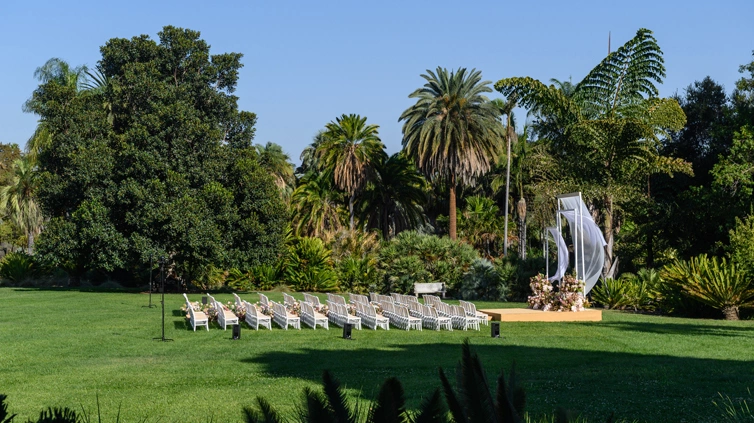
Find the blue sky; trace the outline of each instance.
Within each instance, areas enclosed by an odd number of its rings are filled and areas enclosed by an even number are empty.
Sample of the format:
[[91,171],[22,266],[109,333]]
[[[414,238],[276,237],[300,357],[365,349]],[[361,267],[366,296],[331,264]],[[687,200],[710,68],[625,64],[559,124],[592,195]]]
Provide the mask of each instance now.
[[754,0],[735,0],[711,2],[693,1],[485,1],[273,1],[146,1],[108,2],[81,0],[73,2],[47,1],[6,1],[0,3],[0,57],[4,58],[0,73],[4,82],[0,90],[0,142],[24,144],[35,128],[37,117],[22,112],[21,106],[37,85],[32,72],[51,57],[59,57],[74,65],[96,65],[100,48],[109,38],[156,34],[166,24],[199,30],[214,52],[239,52],[245,55],[237,91],[240,107],[258,114],[256,143],[271,141],[282,145],[295,161],[317,131],[343,113],[358,113],[380,127],[380,136],[391,154],[401,148],[401,127],[397,117],[413,102],[406,96],[424,83],[420,76],[426,69],[467,67],[481,69],[484,78],[493,82],[509,76],[531,76],[541,80],[573,78],[576,83],[607,54],[607,34],[611,31],[613,49],[633,37],[638,28],[651,28],[663,51],[668,75],[660,89],[661,96],[669,96],[708,75],[731,91],[739,76],[738,66],[751,61],[754,48]]

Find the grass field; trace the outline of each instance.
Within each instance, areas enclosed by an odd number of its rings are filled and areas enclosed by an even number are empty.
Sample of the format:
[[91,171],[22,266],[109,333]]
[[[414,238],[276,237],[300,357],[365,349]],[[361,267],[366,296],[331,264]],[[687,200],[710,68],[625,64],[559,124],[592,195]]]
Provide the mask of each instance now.
[[[210,330],[190,331],[180,310],[182,296],[166,295],[166,336],[175,341],[166,343],[151,340],[160,336],[161,308],[146,308],[147,294],[62,291],[2,288],[0,316],[0,393],[7,393],[9,407],[22,422],[48,406],[67,406],[95,410],[95,396],[99,396],[104,421],[114,421],[120,405],[121,420],[176,421],[240,421],[242,408],[260,394],[281,410],[293,412],[304,386],[317,386],[323,369],[331,369],[353,398],[373,398],[383,379],[396,375],[403,384],[411,408],[438,386],[437,367],[452,371],[460,356],[460,344],[466,336],[485,364],[491,380],[515,361],[528,395],[528,410],[534,414],[550,413],[557,405],[576,410],[593,421],[604,421],[612,411],[619,418],[651,422],[714,421],[718,411],[712,404],[720,392],[735,398],[745,395],[747,388],[754,388],[754,321],[734,322],[670,318],[606,311],[602,323],[506,323],[502,325],[503,339],[491,339],[488,328],[469,332],[355,330],[352,341],[340,339],[341,329],[286,331],[280,329],[253,331],[244,326],[240,341],[230,341],[231,333],[211,324]],[[479,308],[523,306],[519,304],[477,303]],[[256,294],[245,294],[241,297],[255,303]],[[218,293],[217,300],[230,300],[232,296]],[[272,299],[281,300],[282,294],[270,293]],[[199,300],[201,295],[190,295],[191,300]]]

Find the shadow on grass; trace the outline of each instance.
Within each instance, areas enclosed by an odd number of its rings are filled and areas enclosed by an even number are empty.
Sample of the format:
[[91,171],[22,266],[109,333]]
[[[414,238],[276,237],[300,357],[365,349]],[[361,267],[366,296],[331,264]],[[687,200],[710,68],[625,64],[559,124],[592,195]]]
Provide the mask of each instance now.
[[[742,393],[754,384],[754,367],[751,361],[704,359],[659,355],[649,355],[560,348],[546,348],[512,345],[510,340],[493,340],[472,339],[472,350],[478,353],[487,370],[491,387],[502,369],[508,370],[515,360],[519,377],[527,391],[527,410],[535,415],[549,413],[559,406],[575,410],[591,421],[602,421],[614,411],[617,418],[642,421],[706,421],[719,415],[712,402],[720,393]],[[259,365],[270,377],[297,378],[316,383],[320,381],[322,370],[329,369],[347,387],[359,390],[357,395],[370,399],[375,398],[380,383],[390,376],[398,376],[405,389],[409,408],[414,408],[439,385],[438,368],[442,367],[451,378],[461,353],[460,344],[435,343],[404,345],[388,343],[382,348],[359,348],[357,340],[334,349],[299,348],[294,351],[271,351],[243,359],[243,363]],[[648,325],[643,331],[669,330]],[[639,325],[631,330],[640,330]]]
[[718,325],[699,325],[687,323],[659,323],[637,322],[622,321],[620,322],[603,322],[602,326],[613,328],[617,330],[644,333],[668,334],[673,335],[695,335],[712,336],[735,337],[750,337],[754,330],[754,326],[748,326],[750,327],[716,324]]

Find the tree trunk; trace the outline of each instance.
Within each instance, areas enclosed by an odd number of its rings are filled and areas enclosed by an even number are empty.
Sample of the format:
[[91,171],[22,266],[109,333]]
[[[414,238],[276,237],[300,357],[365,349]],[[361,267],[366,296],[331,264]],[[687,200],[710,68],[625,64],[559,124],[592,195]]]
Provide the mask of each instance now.
[[517,211],[519,218],[519,257],[526,260],[526,215],[527,207],[525,198],[522,196],[517,204]]
[[450,179],[449,196],[449,233],[450,239],[455,240],[457,239],[457,224],[456,201],[456,178],[453,174]]
[[725,320],[739,320],[738,306],[725,306],[727,307],[723,307],[722,311],[725,318]]
[[607,243],[605,261],[603,268],[603,276],[607,276],[610,271],[614,260],[613,253],[613,234],[614,230],[613,223],[613,199],[609,194],[605,198],[604,234],[606,243]]
[[33,232],[30,231],[27,236],[27,244],[28,254],[31,255],[34,241],[34,237]]
[[354,230],[354,212],[353,208],[354,202],[355,193],[349,197],[349,206],[350,226],[350,231],[353,232]]
[[506,183],[505,198],[504,202],[505,206],[504,243],[504,256],[508,256],[508,225],[509,203],[508,205],[509,197],[510,174],[511,158],[511,149],[510,120],[510,114],[509,112],[508,129],[506,137],[507,139],[507,154],[506,177]]

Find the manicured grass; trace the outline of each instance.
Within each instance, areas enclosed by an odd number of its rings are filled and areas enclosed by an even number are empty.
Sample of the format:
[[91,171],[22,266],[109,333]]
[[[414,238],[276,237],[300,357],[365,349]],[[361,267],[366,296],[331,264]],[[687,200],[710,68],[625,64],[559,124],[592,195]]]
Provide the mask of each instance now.
[[[383,379],[396,375],[403,383],[410,407],[414,407],[438,385],[437,367],[452,372],[460,356],[460,343],[467,337],[487,368],[492,381],[502,368],[508,371],[514,359],[528,395],[528,410],[536,414],[549,413],[559,405],[581,412],[592,421],[604,421],[612,411],[619,418],[643,421],[712,421],[718,412],[711,403],[720,392],[738,398],[754,385],[754,323],[667,318],[606,311],[602,323],[506,323],[502,325],[503,339],[491,339],[488,328],[467,332],[354,330],[353,341],[342,340],[339,328],[297,331],[280,329],[253,331],[244,325],[240,341],[230,341],[231,333],[211,324],[210,330],[190,331],[179,308],[184,300],[178,295],[166,295],[166,336],[175,341],[166,343],[151,340],[160,336],[160,308],[146,308],[147,294],[78,292],[1,288],[2,308],[0,315],[0,393],[7,394],[10,411],[18,414],[21,422],[48,406],[95,407],[95,395],[99,395],[104,421],[114,421],[119,405],[127,422],[149,417],[149,421],[240,421],[242,406],[251,405],[254,396],[262,395],[281,411],[293,411],[305,386],[317,387],[323,369],[330,369],[345,384],[353,397],[372,399]],[[523,306],[519,304],[479,303],[478,308]],[[256,302],[256,294],[244,294],[242,298]],[[218,293],[218,300],[230,300],[232,296]],[[282,300],[282,294],[269,293],[271,299]],[[201,300],[196,293],[190,299]]]

